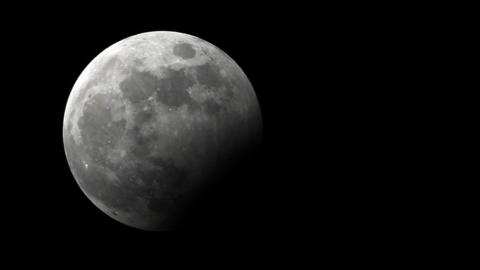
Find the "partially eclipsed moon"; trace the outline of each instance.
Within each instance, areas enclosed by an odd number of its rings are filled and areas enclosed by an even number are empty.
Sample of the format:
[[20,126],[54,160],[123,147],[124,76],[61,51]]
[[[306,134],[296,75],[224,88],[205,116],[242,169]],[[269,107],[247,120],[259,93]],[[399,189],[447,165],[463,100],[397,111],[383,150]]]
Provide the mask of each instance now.
[[63,136],[66,156],[75,179],[88,198],[105,213],[116,220],[134,227],[149,230],[174,229],[184,208],[191,202],[193,194],[209,182],[220,169],[228,165],[225,161],[233,159],[245,150],[251,149],[260,139],[262,127],[260,109],[253,89],[245,74],[235,62],[222,51],[213,45],[194,36],[175,32],[149,32],[127,38],[109,47],[92,60],[79,77],[70,93],[65,112],[63,127]]

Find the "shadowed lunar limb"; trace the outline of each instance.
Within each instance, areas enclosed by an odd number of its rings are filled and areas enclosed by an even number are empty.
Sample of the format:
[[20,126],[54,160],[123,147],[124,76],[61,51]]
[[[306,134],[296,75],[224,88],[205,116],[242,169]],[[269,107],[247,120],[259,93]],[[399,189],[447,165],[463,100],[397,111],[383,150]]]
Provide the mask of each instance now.
[[82,191],[98,208],[117,221],[133,227],[148,230],[170,230],[180,227],[184,215],[206,187],[241,154],[254,147],[261,137],[262,124],[260,110],[253,88],[244,73],[232,59],[210,43],[189,35],[173,32],[149,32],[127,38],[111,46],[97,56],[84,70],[72,89],[65,111],[63,133],[65,151],[70,168]]

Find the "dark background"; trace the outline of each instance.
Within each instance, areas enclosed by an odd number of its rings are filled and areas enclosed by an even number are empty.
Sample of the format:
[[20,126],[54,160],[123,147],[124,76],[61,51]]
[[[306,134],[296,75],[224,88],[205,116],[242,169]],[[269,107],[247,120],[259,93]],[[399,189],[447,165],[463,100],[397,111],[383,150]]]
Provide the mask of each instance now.
[[94,206],[82,192],[72,176],[65,157],[62,138],[63,114],[69,94],[77,78],[89,62],[108,46],[131,35],[149,31],[178,31],[199,37],[219,47],[235,60],[244,71],[255,89],[262,111],[264,130],[262,147],[256,156],[240,164],[209,195],[188,218],[187,235],[194,231],[198,237],[213,240],[235,239],[247,242],[262,239],[271,243],[286,239],[307,239],[313,242],[348,238],[388,226],[392,221],[383,217],[388,210],[376,192],[383,188],[382,198],[395,194],[380,178],[398,178],[398,170],[386,172],[392,165],[387,157],[391,118],[384,113],[397,102],[384,89],[395,89],[401,85],[387,63],[402,57],[404,52],[390,49],[405,41],[388,33],[399,32],[396,24],[386,24],[388,13],[374,18],[357,13],[355,7],[330,8],[315,6],[282,4],[266,7],[225,3],[217,7],[168,7],[164,6],[130,7],[121,10],[93,8],[84,10],[70,7],[43,7],[41,12],[30,6],[28,12],[13,11],[13,19],[4,22],[6,46],[3,57],[9,60],[3,109],[5,132],[4,148],[6,159],[3,164],[6,186],[3,191],[7,231],[26,241],[76,238],[110,244],[114,241],[141,241],[145,243],[160,243],[165,239],[185,239],[185,233],[146,232],[128,227],[110,218]]
[[[253,7],[232,14],[211,9],[207,12],[176,13],[163,10],[155,15],[128,13],[77,12],[73,9],[24,14],[16,18],[20,23],[7,30],[10,43],[6,52],[8,58],[13,57],[12,72],[7,75],[9,97],[5,99],[7,122],[14,132],[5,143],[9,153],[6,170],[11,171],[13,188],[3,191],[8,203],[10,228],[30,237],[45,237],[60,238],[64,235],[83,235],[88,238],[94,238],[98,235],[115,238],[118,234],[137,235],[148,237],[164,237],[164,233],[145,232],[128,227],[108,217],[95,207],[80,190],[71,173],[65,157],[62,136],[63,114],[69,94],[77,78],[89,62],[108,46],[129,36],[148,31],[179,31],[199,37],[219,47],[232,57],[246,73],[255,89],[262,111],[264,130],[263,144],[259,152],[252,158],[243,162],[225,177],[225,181],[209,191],[207,197],[188,217],[187,231],[229,232],[237,235],[272,234],[276,232],[302,230],[306,226],[304,214],[313,216],[319,213],[305,211],[312,208],[308,183],[321,181],[322,168],[321,155],[316,145],[320,138],[315,137],[325,121],[322,115],[322,100],[316,98],[321,93],[324,73],[320,58],[324,41],[312,17],[298,19],[296,13],[278,13],[273,10],[259,12]],[[306,174],[312,168],[316,174]]]

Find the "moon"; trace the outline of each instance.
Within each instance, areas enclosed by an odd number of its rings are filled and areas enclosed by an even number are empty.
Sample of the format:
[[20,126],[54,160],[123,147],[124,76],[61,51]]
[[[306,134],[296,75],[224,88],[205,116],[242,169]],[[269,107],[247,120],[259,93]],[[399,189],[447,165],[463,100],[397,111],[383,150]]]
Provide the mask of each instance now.
[[229,178],[217,179],[222,172],[241,160],[243,154],[258,147],[262,132],[262,119],[259,104],[252,85],[243,71],[227,54],[215,46],[195,36],[176,32],[161,31],[143,33],[126,38],[110,46],[93,59],[79,76],[70,93],[66,106],[63,122],[63,140],[66,157],[74,178],[83,192],[93,204],[110,217],[122,223],[135,228],[155,231],[176,229],[185,212],[197,199],[201,190],[217,181],[229,181]]

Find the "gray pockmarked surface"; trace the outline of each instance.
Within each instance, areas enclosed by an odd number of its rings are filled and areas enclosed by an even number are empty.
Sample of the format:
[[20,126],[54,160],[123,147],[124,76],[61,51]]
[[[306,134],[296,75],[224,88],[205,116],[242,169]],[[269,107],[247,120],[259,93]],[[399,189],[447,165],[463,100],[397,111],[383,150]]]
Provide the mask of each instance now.
[[230,57],[212,44],[190,35],[174,32],[147,32],[127,38],[109,47],[92,60],[79,77],[70,93],[65,112],[63,126],[64,146],[68,162],[75,179],[86,196],[100,209],[115,220],[134,227],[147,230],[164,230],[173,229],[176,220],[194,192],[208,182],[211,176],[240,150],[251,147],[261,138],[262,122],[258,102],[251,84],[242,70]]

